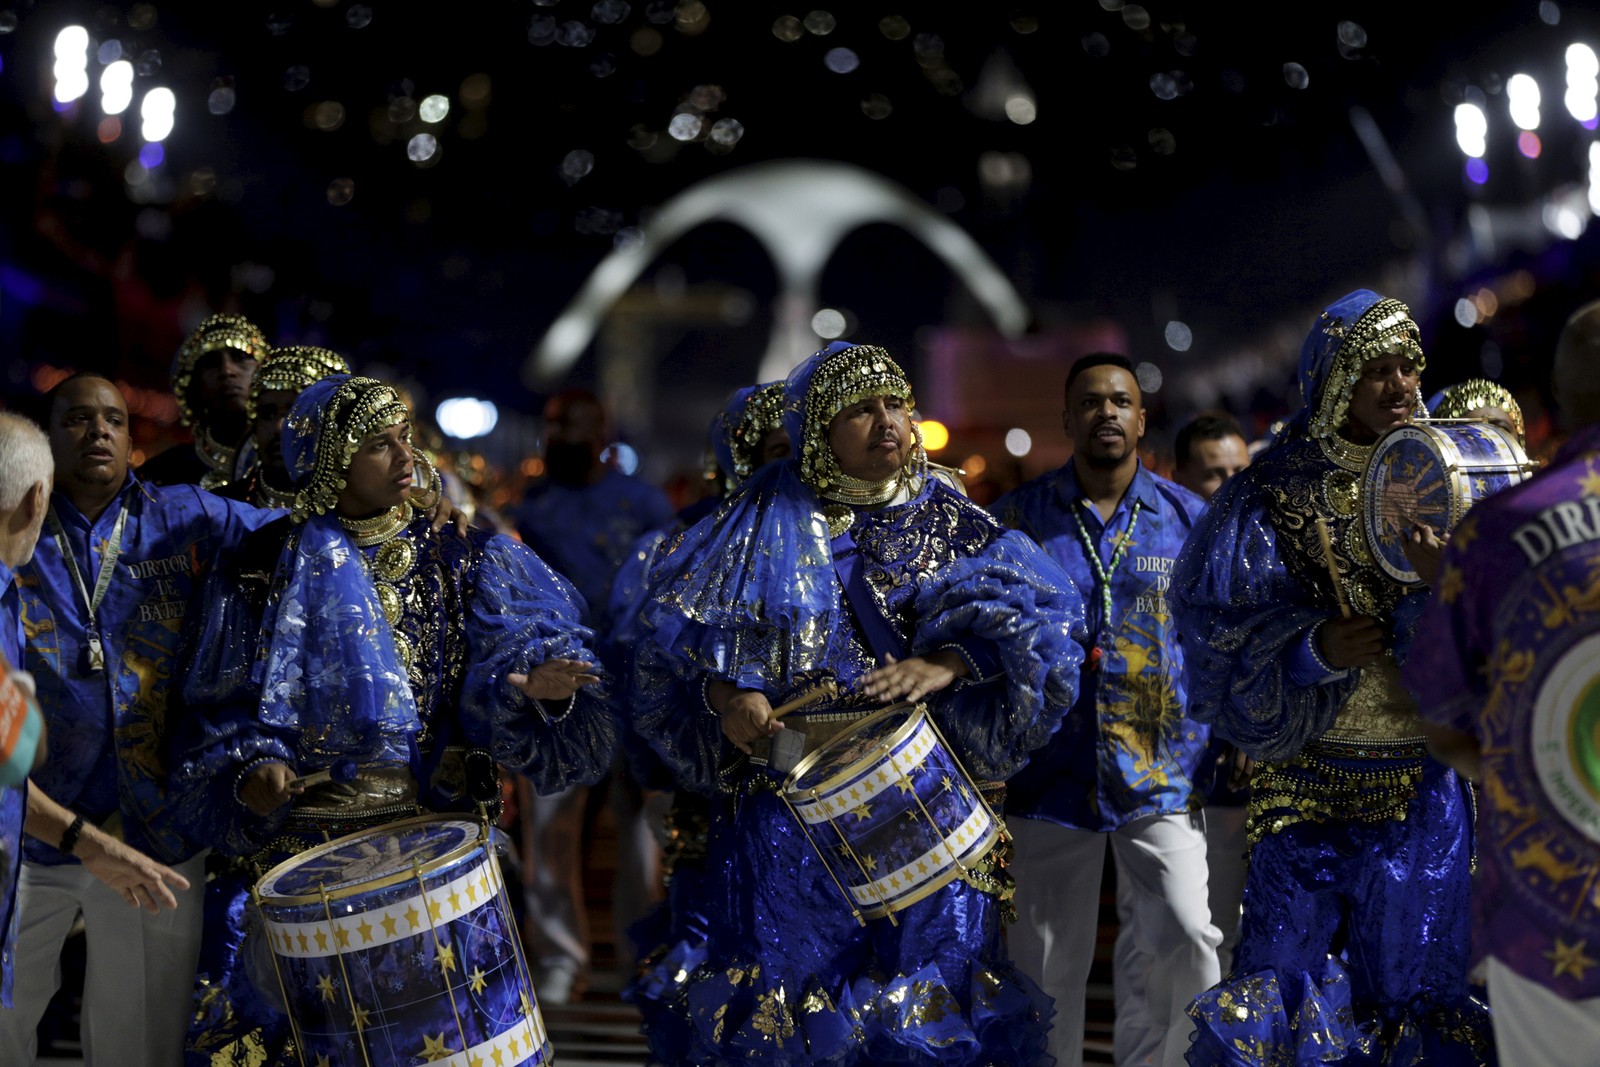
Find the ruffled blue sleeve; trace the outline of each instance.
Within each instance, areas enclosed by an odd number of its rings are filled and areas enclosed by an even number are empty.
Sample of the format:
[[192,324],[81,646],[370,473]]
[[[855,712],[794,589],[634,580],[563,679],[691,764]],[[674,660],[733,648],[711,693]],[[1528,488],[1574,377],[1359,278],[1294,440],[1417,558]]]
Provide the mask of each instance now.
[[824,640],[789,640],[786,635],[829,635],[843,624],[826,525],[811,493],[799,482],[793,461],[769,464],[757,471],[722,509],[667,541],[659,551],[650,577],[651,594],[641,612],[642,642],[653,642],[675,659],[746,689],[784,689],[795,677],[821,669]]
[[495,759],[529,778],[540,792],[549,793],[574,784],[595,782],[610,768],[618,743],[616,717],[603,683],[579,690],[567,707],[555,708],[528,698],[505,679],[509,673],[525,674],[550,659],[573,659],[598,664],[592,632],[579,622],[584,606],[572,586],[543,563],[530,548],[498,534],[484,540],[464,623],[470,658],[462,683],[460,719],[468,742],[487,747]]
[[1311,627],[1331,616],[1289,573],[1265,507],[1261,479],[1271,473],[1271,463],[1263,462],[1237,475],[1214,498],[1187,541],[1175,567],[1169,596],[1183,641],[1185,678],[1191,718],[1214,726],[1217,732],[1256,759],[1285,759],[1332,726],[1341,706],[1355,687],[1355,673],[1314,685],[1295,685],[1290,677],[1295,652]]
[[921,580],[914,609],[918,622],[912,644],[912,654],[923,655],[954,644],[998,665],[1000,673],[988,682],[959,682],[928,700],[942,731],[961,753],[968,768],[980,779],[1002,781],[1024,766],[1029,752],[1047,743],[1076,699],[1085,632],[1082,601],[1072,579],[1024,534],[1008,530],[978,555],[956,560]]
[[231,855],[248,855],[263,846],[282,819],[256,817],[238,798],[239,772],[257,761],[274,760],[296,767],[293,732],[265,725],[258,715],[260,689],[252,676],[260,630],[264,578],[258,591],[246,586],[231,568],[220,568],[207,576],[190,611],[183,658],[178,713],[168,718],[174,725],[170,744],[169,785],[173,812],[188,838]]

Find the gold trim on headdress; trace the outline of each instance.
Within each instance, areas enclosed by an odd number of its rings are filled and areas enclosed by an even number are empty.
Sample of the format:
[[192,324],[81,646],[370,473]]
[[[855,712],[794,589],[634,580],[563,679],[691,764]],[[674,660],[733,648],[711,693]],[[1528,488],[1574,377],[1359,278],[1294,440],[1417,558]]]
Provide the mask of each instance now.
[[[1307,426],[1310,437],[1328,438],[1336,436],[1347,420],[1350,395],[1366,363],[1387,355],[1398,354],[1411,357],[1420,375],[1426,363],[1420,342],[1420,332],[1405,303],[1385,297],[1373,304],[1347,329],[1340,320],[1328,319],[1323,332],[1341,340],[1320,393],[1317,410]],[[1425,413],[1419,388],[1412,405],[1420,415]]]
[[198,418],[189,403],[188,392],[196,363],[207,354],[225,349],[233,349],[248,358],[261,362],[269,360],[271,350],[263,331],[241,315],[217,314],[204,319],[180,347],[173,371],[173,391],[184,427],[194,427]]
[[365,439],[392,426],[409,420],[410,414],[392,387],[371,378],[353,377],[338,386],[321,412],[304,412],[288,426],[293,433],[316,433],[312,471],[295,496],[292,521],[301,522],[334,509],[346,484],[345,476],[355,453]]
[[1505,411],[1512,421],[1515,432],[1519,440],[1525,440],[1524,421],[1520,406],[1510,391],[1500,384],[1481,378],[1472,378],[1447,388],[1437,408],[1432,414],[1434,418],[1469,418],[1473,410],[1482,407],[1498,407]]
[[875,396],[895,396],[914,409],[915,401],[910,384],[902,368],[881,347],[860,345],[846,349],[825,358],[813,375],[803,401],[803,440],[800,445],[800,470],[802,481],[824,497],[846,503],[868,505],[888,502],[909,478],[921,473],[928,462],[919,431],[912,421],[913,446],[900,472],[881,483],[869,483],[843,474],[827,438],[832,419],[845,407]]
[[272,349],[269,358],[259,366],[252,380],[248,397],[247,416],[251,424],[255,423],[260,395],[267,392],[284,391],[297,395],[316,381],[332,375],[352,373],[349,364],[343,356],[328,349],[315,346],[287,346]]
[[780,380],[761,387],[751,394],[746,403],[737,424],[727,430],[729,449],[733,459],[734,471],[726,472],[729,491],[752,474],[761,464],[761,451],[763,440],[773,430],[781,428],[784,400],[784,382]]

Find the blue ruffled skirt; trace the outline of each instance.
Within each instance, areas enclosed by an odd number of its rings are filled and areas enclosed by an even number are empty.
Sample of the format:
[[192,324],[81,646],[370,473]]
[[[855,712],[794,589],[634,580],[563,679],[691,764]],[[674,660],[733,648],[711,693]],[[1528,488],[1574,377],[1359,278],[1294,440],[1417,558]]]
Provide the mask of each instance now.
[[1402,819],[1377,822],[1302,822],[1263,837],[1251,854],[1234,973],[1198,998],[1189,1011],[1197,1026],[1187,1063],[1239,1067],[1306,1067],[1329,1064],[1398,1067],[1477,1067],[1495,1062],[1488,1008],[1469,991],[1472,808],[1466,784],[1431,759]]
[[674,926],[675,941],[650,955],[624,994],[644,1015],[644,1030],[656,1059],[671,1065],[793,1064],[838,1066],[854,1064],[1051,1065],[1045,1046],[1053,1005],[1040,988],[1010,965],[1002,942],[1000,900],[957,878],[889,920],[858,922],[789,810],[773,792],[745,796],[733,817],[713,823],[699,901],[682,901]]

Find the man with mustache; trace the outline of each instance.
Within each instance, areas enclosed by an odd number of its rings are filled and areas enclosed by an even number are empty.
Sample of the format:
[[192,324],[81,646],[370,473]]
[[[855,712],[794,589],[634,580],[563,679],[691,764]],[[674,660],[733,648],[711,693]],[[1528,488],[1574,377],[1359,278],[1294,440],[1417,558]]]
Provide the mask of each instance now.
[[59,981],[58,953],[73,924],[82,917],[90,948],[82,1019],[85,1062],[169,1066],[180,1061],[201,928],[202,852],[172,824],[164,744],[181,628],[203,567],[277,514],[220,498],[193,485],[150,487],[128,470],[131,448],[126,402],[112,381],[83,373],[59,384],[51,395],[49,436],[55,471],[46,525],[32,561],[19,568],[20,611],[27,640],[24,664],[35,680],[51,738],[47,760],[33,775],[19,897],[18,971],[33,977],[16,988],[16,1010],[0,1013],[0,1062],[22,1065],[33,1061],[36,1027]]
[[1127,1028],[1128,1010],[1118,1015],[1118,1063],[1181,1064],[1191,1025],[1184,1012],[1192,998],[1217,980],[1219,933],[1209,918],[1205,835],[1194,780],[1204,757],[1208,733],[1186,716],[1182,656],[1166,597],[1173,561],[1205,506],[1198,496],[1144,468],[1136,448],[1146,426],[1141,391],[1129,359],[1103,352],[1078,359],[1066,378],[1063,425],[1074,446],[1072,461],[1000,498],[992,509],[1002,522],[1036,540],[1085,589],[1091,648],[1076,703],[1060,731],[1010,783],[1008,806],[1016,848],[1019,922],[1010,939],[1017,962],[1056,999],[1058,1014],[1050,1049],[1063,1067],[1082,1064],[1086,984],[1094,950],[1102,869],[1108,841],[1131,894],[1130,933],[1150,966],[1149,975],[1116,974],[1124,989],[1144,978],[1148,1034]]
[[158,485],[194,484],[213,491],[248,473],[255,463],[247,414],[251,382],[258,364],[271,356],[264,332],[240,315],[220,314],[206,318],[180,348],[173,365],[173,389],[183,424],[194,432],[193,445],[175,445],[144,463],[139,470],[142,481]]
[[1359,289],[1330,305],[1312,326],[1301,351],[1300,382],[1306,405],[1277,443],[1218,492],[1177,564],[1173,586],[1194,715],[1257,761],[1245,824],[1251,851],[1233,972],[1190,1009],[1197,1026],[1190,1064],[1264,1065],[1286,1062],[1476,1064],[1489,1056],[1487,1012],[1467,989],[1472,807],[1465,782],[1427,754],[1418,704],[1399,682],[1426,593],[1388,580],[1366,548],[1358,485],[1373,444],[1387,431],[1424,413],[1418,387],[1424,364],[1419,331],[1404,303]]

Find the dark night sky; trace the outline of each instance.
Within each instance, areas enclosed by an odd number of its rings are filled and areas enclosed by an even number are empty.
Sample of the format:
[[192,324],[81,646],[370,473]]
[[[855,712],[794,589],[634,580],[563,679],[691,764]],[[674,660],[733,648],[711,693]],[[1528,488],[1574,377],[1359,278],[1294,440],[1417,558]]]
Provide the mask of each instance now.
[[[1566,44],[1595,37],[1595,15],[1564,4],[1552,26],[1535,1],[1475,6],[1319,2],[1124,6],[1116,0],[1039,3],[769,3],[558,0],[104,4],[10,2],[16,26],[0,39],[0,172],[6,175],[4,262],[65,291],[85,289],[93,321],[95,284],[37,224],[41,205],[108,262],[131,248],[159,302],[188,285],[187,305],[237,303],[283,341],[313,340],[404,369],[435,393],[470,387],[532,405],[518,372],[528,352],[616,237],[677,191],[729,168],[789,156],[848,160],[896,180],[967,227],[1012,278],[1044,324],[1107,314],[1123,323],[1136,350],[1156,349],[1169,364],[1205,360],[1374,276],[1382,265],[1413,254],[1429,301],[1417,314],[1447,319],[1462,273],[1496,265],[1449,260],[1471,203],[1516,202],[1582,178],[1589,138],[1560,103]],[[137,84],[172,86],[180,105],[164,163],[130,204],[121,179],[138,139],[97,144],[98,90],[65,115],[49,110],[49,42],[71,20],[135,58],[156,49],[161,68]],[[973,320],[972,304],[930,255],[886,228],[847,241],[825,275],[823,300],[853,311],[871,336],[905,345],[924,324]],[[727,349],[753,364],[765,343],[774,273],[752,240],[729,226],[715,226],[682,240],[660,267],[687,281],[743,286],[754,298],[752,317],[709,340],[688,335],[662,345]],[[158,385],[166,358],[88,324],[19,331],[0,305],[0,328],[26,359],[116,360]],[[1544,88],[1545,152],[1536,162],[1514,156],[1499,82],[1516,69],[1534,74]],[[1493,180],[1481,191],[1464,182],[1451,111],[1472,87],[1487,91]],[[1390,144],[1422,211],[1408,223],[1351,130],[1351,107],[1366,108]],[[726,151],[671,140],[665,128],[683,102],[715,103],[705,120],[736,119],[743,135]],[[985,100],[995,86],[1022,87],[1036,102],[1037,120],[1018,126]],[[1190,323],[1197,343],[1182,357],[1160,345],[1168,316]],[[406,105],[437,91],[452,101],[444,122],[426,126]],[[408,161],[407,139],[427,130],[440,141],[434,166]],[[1008,189],[982,180],[987,155],[1028,175]],[[593,168],[572,182],[561,171],[571,152],[590,152]],[[851,49],[857,67],[839,74],[826,65],[830,49]],[[212,115],[206,101],[218,86],[235,93],[231,111]],[[475,107],[462,99],[475,75],[487,75],[488,92]]]

